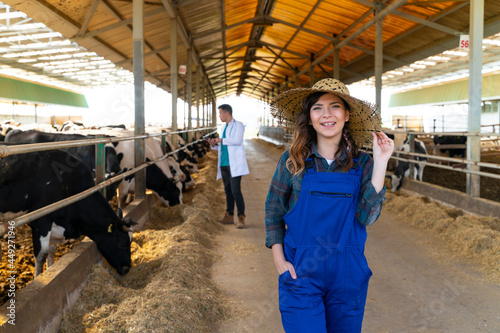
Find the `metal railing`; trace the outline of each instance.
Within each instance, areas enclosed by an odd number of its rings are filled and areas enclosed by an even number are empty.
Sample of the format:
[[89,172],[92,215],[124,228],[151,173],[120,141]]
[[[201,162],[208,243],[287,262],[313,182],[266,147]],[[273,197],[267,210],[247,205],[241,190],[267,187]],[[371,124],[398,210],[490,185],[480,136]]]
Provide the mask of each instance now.
[[[169,153],[155,160],[149,161],[128,171],[104,181],[84,191],[41,208],[8,221],[3,221],[0,225],[0,237],[13,225],[6,222],[14,222],[14,228],[37,219],[85,198],[98,191],[153,164],[155,164],[180,151],[188,147],[204,140],[205,139],[199,139]],[[152,134],[145,134],[137,136],[125,137],[111,137],[95,139],[90,139],[70,141],[63,141],[55,143],[45,143],[29,144],[9,146],[0,145],[0,158],[16,154],[21,154],[38,151],[59,149],[63,148],[76,147],[94,144],[98,144],[123,141],[141,139],[146,139],[152,137],[163,136],[182,133],[203,131],[215,129],[211,127],[200,129]],[[206,134],[212,134],[217,132],[215,131]]]
[[[413,164],[419,164],[444,169],[461,172],[472,175],[481,176],[497,179],[500,179],[500,175],[495,173],[485,172],[479,169],[473,170],[467,167],[474,166],[495,169],[500,169],[500,165],[495,163],[489,163],[470,160],[462,158],[454,158],[436,155],[415,153],[412,142],[416,137],[417,135],[426,136],[434,135],[435,136],[465,136],[469,137],[473,136],[482,137],[492,137],[498,140],[499,134],[494,132],[492,133],[470,132],[427,132],[388,130],[384,130],[385,133],[406,135],[409,139],[410,151],[394,151],[393,155],[391,159],[410,163],[410,178],[414,177],[413,176],[414,169]],[[434,145],[433,148],[438,149],[444,148],[445,149],[464,149],[467,145],[460,144],[458,145]],[[429,161],[441,161],[453,163],[455,165],[445,165],[436,163],[432,163]],[[427,161],[418,161],[415,157],[423,157],[427,158]],[[404,158],[404,156],[410,156],[410,158]],[[468,190],[466,194],[470,195]],[[405,155],[402,157],[397,155]],[[468,182],[465,186],[469,186]],[[477,180],[472,180],[473,182]]]

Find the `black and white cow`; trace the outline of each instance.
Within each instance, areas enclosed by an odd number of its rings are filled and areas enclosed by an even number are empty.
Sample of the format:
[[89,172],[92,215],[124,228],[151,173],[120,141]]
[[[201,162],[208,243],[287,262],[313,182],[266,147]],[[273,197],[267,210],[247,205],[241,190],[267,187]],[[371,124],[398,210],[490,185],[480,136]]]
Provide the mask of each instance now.
[[[162,203],[168,206],[173,206],[182,203],[182,179],[186,179],[184,175],[179,175],[173,176],[170,167],[166,159],[159,162],[151,165],[146,168],[146,187],[155,193]],[[134,168],[135,163],[134,150],[134,141],[128,140],[114,143],[118,158],[122,169],[126,171]],[[124,179],[118,188],[119,198],[119,208],[124,206],[129,193],[134,193],[135,185],[135,177],[131,176]],[[145,153],[146,161],[153,161],[163,156],[163,154],[160,143],[152,137],[145,140],[146,145]],[[125,133],[125,136],[133,136],[132,133]]]
[[[14,130],[9,132],[5,139],[5,142],[18,143],[22,143],[26,144],[31,143],[56,142],[77,140],[92,139],[97,137],[93,135],[69,134],[40,132],[35,130],[22,131],[18,130]],[[95,174],[96,157],[95,159],[95,145],[87,145],[85,146],[75,147],[60,149],[77,157]],[[106,179],[113,177],[121,172],[120,164],[114,146],[111,144],[105,144],[105,154],[106,158],[105,162],[106,174]],[[116,194],[116,191],[120,182],[116,182],[106,188],[106,197],[108,201],[113,199]]]
[[0,122],[0,135],[2,135],[4,137],[11,131],[15,129],[17,129],[20,124],[11,120],[7,121],[4,121]]
[[[390,176],[391,180],[391,184],[392,192],[396,192],[401,186],[403,182],[403,177],[409,177],[410,171],[410,163],[405,161],[398,160],[396,168],[393,175]],[[426,161],[428,158],[419,156],[417,157],[413,157],[410,159],[416,159],[417,161],[414,165],[414,179],[417,179],[417,175],[420,181],[423,181],[423,172],[425,165],[418,163],[418,161]],[[415,140],[415,152],[421,154],[427,154],[426,148],[424,143],[419,140]],[[400,150],[408,152],[410,151],[410,146],[406,140]]]
[[85,127],[82,122],[76,122],[69,120],[65,122],[64,122],[60,131],[74,131],[82,129],[86,128]]
[[[49,151],[7,156],[0,159],[0,220],[8,221],[16,217],[71,196],[87,189],[94,185],[92,174],[84,163],[72,155],[60,150]],[[131,266],[131,256],[129,231],[134,222],[118,217],[103,196],[97,192],[77,202],[30,222],[36,263],[35,268],[35,277],[42,272],[44,262],[48,255],[47,263],[49,267],[52,262],[52,257],[56,244],[67,239],[75,239],[85,234],[96,243],[99,250],[110,265],[116,269],[118,273],[123,275],[127,273]]]
[[[439,145],[462,145],[466,144],[467,140],[467,136],[454,136],[442,135],[434,136],[433,141],[437,148],[439,148]],[[449,157],[459,156],[460,157],[465,158],[466,150],[465,148],[447,148],[443,149],[440,149],[441,153],[449,152]]]
[[190,172],[195,173],[193,172],[198,172],[198,160],[194,157],[189,154],[184,150],[182,150],[177,153],[177,162],[181,165],[187,168]]

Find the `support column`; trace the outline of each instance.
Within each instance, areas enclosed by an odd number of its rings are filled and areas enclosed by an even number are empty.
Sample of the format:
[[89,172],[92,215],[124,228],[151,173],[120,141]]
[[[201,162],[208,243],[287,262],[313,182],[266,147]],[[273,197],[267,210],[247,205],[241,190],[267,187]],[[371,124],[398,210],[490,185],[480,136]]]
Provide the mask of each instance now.
[[[376,28],[375,51],[374,75],[375,77],[376,101],[377,108],[379,113],[381,112],[381,98],[382,82],[383,60],[383,17],[379,17],[377,14],[376,24],[375,22]],[[376,13],[380,12],[380,8],[376,8]]]
[[200,67],[198,64],[196,71],[196,99],[197,119],[197,123],[196,127],[199,128],[200,128],[200,114],[199,110],[200,106],[200,89],[201,71]]
[[212,127],[216,127],[217,125],[217,110],[216,99],[214,95],[212,106]]
[[[170,41],[170,50],[171,60],[170,64],[171,84],[172,108],[172,131],[178,131],[177,120],[177,114],[178,82],[178,74],[177,51],[177,18],[173,17],[170,21],[170,34],[171,32]],[[176,149],[178,140],[176,134],[171,136],[172,144]]]
[[[468,108],[468,131],[474,133],[479,133],[481,130],[481,108],[482,86],[482,43],[484,31],[484,0],[478,0],[470,2],[470,31],[469,35],[470,41],[469,45],[470,49],[469,58],[469,88],[468,97],[469,101]],[[467,142],[467,159],[473,161],[480,161],[480,157],[481,149],[479,136],[469,136]],[[480,176],[467,173],[466,188],[467,195],[474,197],[480,197]],[[479,166],[469,164],[468,169],[472,171],[480,171]]]
[[[192,130],[192,50],[190,47],[187,51],[188,62],[187,65],[187,95],[188,111],[188,130]],[[192,142],[193,140],[194,133],[192,132],[188,132],[187,139],[188,137],[188,142]]]
[[[133,0],[133,61],[134,83],[135,122],[134,129],[134,134],[139,135],[144,134],[145,130],[144,101],[144,0]],[[145,181],[145,168],[135,174],[135,199],[144,199],[146,190]],[[144,140],[135,140],[134,144],[135,152],[135,167],[142,165],[145,161],[145,147]]]
[[202,115],[203,113],[202,126],[203,128],[206,127],[206,109],[205,111],[206,105],[206,88],[205,83],[203,83],[202,92]]

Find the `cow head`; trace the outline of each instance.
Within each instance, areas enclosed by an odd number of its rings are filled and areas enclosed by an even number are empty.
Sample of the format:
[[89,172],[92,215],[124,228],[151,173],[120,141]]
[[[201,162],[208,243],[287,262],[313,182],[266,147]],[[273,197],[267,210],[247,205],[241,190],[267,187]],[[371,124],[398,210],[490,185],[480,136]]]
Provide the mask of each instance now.
[[391,186],[392,192],[397,192],[395,191],[399,190],[402,185],[403,181],[403,176],[399,175],[392,175],[390,176],[391,182]]
[[[146,187],[154,192],[166,206],[173,206],[182,203],[182,196],[181,191],[182,187],[182,183],[178,182],[171,178],[168,178],[160,169],[157,165],[153,164],[146,168]],[[179,186],[176,185],[179,183]]]
[[99,250],[108,263],[121,275],[127,274],[131,266],[131,246],[130,248],[131,240],[129,233],[133,225],[138,224],[128,219],[121,219],[118,217],[109,220],[105,231],[94,239],[97,245]]

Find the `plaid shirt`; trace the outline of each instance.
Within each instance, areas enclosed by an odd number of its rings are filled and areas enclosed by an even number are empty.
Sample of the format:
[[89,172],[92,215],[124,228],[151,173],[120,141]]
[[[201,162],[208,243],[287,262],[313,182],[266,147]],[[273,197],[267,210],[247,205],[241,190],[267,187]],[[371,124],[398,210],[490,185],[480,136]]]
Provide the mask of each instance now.
[[[266,219],[266,246],[270,248],[274,244],[278,243],[283,244],[286,227],[283,216],[293,208],[297,202],[299,195],[305,170],[301,174],[294,176],[290,173],[286,167],[286,162],[290,155],[287,149],[282,155],[278,164],[274,175],[272,179],[265,205]],[[359,200],[356,213],[356,218],[358,222],[366,226],[373,224],[378,218],[382,209],[382,205],[385,200],[385,187],[377,194],[371,182],[371,178],[373,167],[373,160],[370,155],[364,152],[361,152],[357,163],[362,170],[362,176]],[[329,166],[327,161],[318,152],[315,145],[313,145],[311,156],[317,172],[340,172],[335,170],[337,164],[335,160]]]

